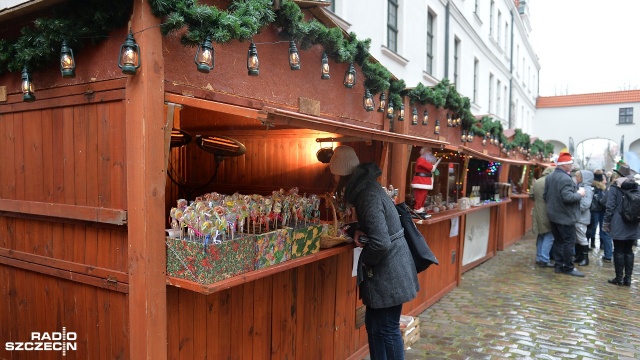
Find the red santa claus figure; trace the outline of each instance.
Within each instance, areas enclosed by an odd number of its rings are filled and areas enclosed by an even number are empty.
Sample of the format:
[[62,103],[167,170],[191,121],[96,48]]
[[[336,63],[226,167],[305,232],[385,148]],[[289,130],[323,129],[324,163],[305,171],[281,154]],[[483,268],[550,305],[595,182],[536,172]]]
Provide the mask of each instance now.
[[429,190],[433,189],[433,178],[432,180],[433,173],[439,162],[427,147],[423,147],[420,151],[420,156],[417,160],[415,166],[415,172],[410,186],[413,188],[415,202],[414,209],[417,213],[425,213],[424,204]]

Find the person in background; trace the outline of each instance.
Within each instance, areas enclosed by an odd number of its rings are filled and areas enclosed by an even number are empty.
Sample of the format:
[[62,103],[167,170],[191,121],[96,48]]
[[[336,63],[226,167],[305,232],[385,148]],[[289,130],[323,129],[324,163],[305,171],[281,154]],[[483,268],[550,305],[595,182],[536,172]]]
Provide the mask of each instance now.
[[569,174],[572,168],[573,160],[570,153],[566,152],[561,152],[556,163],[556,168],[552,173],[548,175],[546,180],[543,198],[547,204],[547,213],[551,223],[551,227],[554,238],[553,256],[555,263],[555,272],[573,276],[584,277],[584,274],[578,270],[573,266],[573,253],[576,240],[576,232],[575,225],[578,220],[579,214],[579,204],[581,199],[585,194],[585,189],[578,189]]
[[590,236],[592,247],[595,248],[595,238],[596,230],[599,229],[600,247],[603,251],[602,262],[612,262],[613,243],[608,233],[603,230],[603,226],[604,214],[606,206],[607,181],[604,172],[600,169],[594,171],[594,180],[592,184],[594,192],[591,209],[592,218],[591,225],[591,231]]
[[576,231],[576,236],[577,240],[575,245],[576,251],[576,258],[573,260],[580,266],[585,266],[589,265],[589,259],[588,255],[589,251],[589,242],[587,236],[587,228],[591,220],[591,215],[590,208],[593,196],[592,183],[594,176],[592,172],[588,170],[580,170],[575,173],[577,185],[580,189],[585,189],[585,195],[580,199],[579,208],[580,211],[578,219],[575,225]]
[[415,202],[414,209],[418,213],[425,213],[424,204],[429,190],[433,188],[433,181],[434,163],[437,161],[435,157],[427,147],[423,147],[420,151],[420,155],[415,164],[415,171],[411,183],[413,190]]
[[608,192],[607,197],[606,209],[603,222],[603,228],[612,237],[614,246],[613,258],[615,273],[615,278],[608,280],[609,284],[630,286],[634,263],[634,258],[633,247],[634,243],[640,236],[640,225],[637,223],[626,222],[622,217],[621,212],[621,207],[623,196],[623,190],[633,189],[637,189],[638,185],[633,179],[634,174],[627,164],[622,163],[618,165],[618,169],[613,170],[611,185]]
[[545,168],[541,175],[533,184],[529,196],[534,199],[534,206],[532,214],[532,219],[533,233],[537,235],[536,246],[536,264],[541,267],[555,267],[550,261],[550,255],[554,240],[551,228],[551,224],[547,215],[547,205],[543,197],[546,177],[555,170],[555,166],[550,166]]
[[383,173],[375,163],[359,163],[359,159],[352,148],[347,146],[337,146],[329,162],[330,171],[337,179],[336,197],[341,197],[347,202],[353,205],[357,216],[359,229],[354,232],[354,243],[362,249],[357,265],[357,283],[362,301],[366,306],[365,323],[371,360],[404,360],[404,344],[400,329],[400,317],[403,304],[415,298],[419,289],[419,284],[416,270],[395,205],[384,189],[376,180]]

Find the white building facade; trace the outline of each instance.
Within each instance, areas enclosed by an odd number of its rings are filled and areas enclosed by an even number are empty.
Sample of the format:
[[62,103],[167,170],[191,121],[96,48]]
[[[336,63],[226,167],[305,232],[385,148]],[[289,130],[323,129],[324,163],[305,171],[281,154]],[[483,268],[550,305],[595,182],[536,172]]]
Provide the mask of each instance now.
[[477,116],[487,115],[502,122],[504,128],[518,128],[528,134],[532,133],[538,93],[538,75],[540,66],[528,37],[530,31],[528,6],[525,0],[334,0],[328,10],[335,15],[334,19],[347,31],[356,33],[359,39],[371,38],[370,53],[398,78],[403,79],[408,87],[414,87],[419,83],[432,87],[446,77],[455,85],[459,93],[471,99],[471,112]]

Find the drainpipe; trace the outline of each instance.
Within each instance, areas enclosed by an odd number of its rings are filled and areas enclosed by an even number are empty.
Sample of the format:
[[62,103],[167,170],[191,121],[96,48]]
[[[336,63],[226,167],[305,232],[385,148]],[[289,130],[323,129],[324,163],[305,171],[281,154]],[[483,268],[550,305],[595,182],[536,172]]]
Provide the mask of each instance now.
[[450,36],[449,32],[450,10],[450,1],[448,1],[446,6],[445,27],[445,62],[444,77],[442,78],[448,78],[449,70],[449,36]]
[[515,24],[514,23],[514,14],[512,9],[511,12],[511,30],[510,61],[510,70],[509,93],[508,116],[508,127],[510,130],[513,126],[511,114],[512,112],[512,108],[513,86],[513,68],[514,64],[513,57],[514,33]]

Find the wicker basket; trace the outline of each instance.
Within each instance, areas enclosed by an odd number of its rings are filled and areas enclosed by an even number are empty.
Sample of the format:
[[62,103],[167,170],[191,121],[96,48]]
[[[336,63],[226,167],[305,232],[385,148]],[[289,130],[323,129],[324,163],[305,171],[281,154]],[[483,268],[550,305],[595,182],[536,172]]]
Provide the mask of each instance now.
[[339,234],[340,230],[340,226],[336,212],[335,205],[331,197],[327,195],[322,196],[324,197],[327,203],[327,206],[331,208],[333,219],[333,225],[329,225],[327,228],[327,232],[320,237],[320,248],[323,249],[330,248],[342,244],[346,243],[350,243],[354,240],[343,234]]

